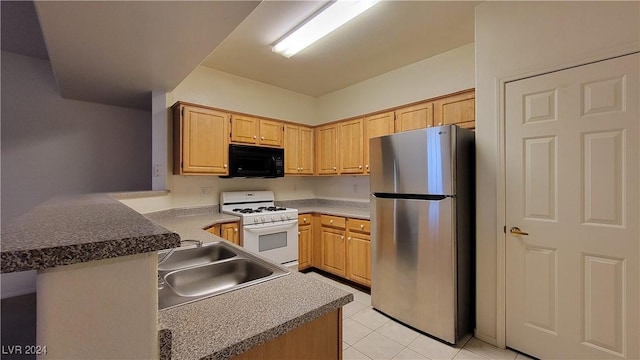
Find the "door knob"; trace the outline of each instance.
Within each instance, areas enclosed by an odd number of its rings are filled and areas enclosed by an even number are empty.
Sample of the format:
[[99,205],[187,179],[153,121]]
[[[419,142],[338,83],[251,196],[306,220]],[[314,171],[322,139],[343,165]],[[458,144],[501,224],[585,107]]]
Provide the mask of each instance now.
[[512,227],[511,229],[510,227],[510,233],[514,235],[521,235],[525,236],[530,234],[529,233],[521,231],[520,228],[516,227]]

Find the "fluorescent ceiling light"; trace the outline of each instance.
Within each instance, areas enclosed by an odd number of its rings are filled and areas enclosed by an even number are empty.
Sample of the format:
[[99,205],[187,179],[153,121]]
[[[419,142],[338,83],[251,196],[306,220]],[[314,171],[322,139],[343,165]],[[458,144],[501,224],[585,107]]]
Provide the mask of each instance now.
[[337,0],[324,9],[314,17],[294,31],[278,42],[273,46],[272,51],[288,58],[310,45],[378,3],[381,0]]

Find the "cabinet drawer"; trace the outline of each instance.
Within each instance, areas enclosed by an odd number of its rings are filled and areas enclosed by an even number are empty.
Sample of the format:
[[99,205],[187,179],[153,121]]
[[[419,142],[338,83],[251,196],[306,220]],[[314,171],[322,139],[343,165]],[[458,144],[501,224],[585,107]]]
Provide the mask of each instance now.
[[347,226],[350,231],[353,231],[365,233],[369,234],[370,232],[370,221],[366,220],[356,219],[351,219],[351,218],[347,220]]
[[341,217],[326,215],[321,215],[321,225],[323,226],[327,226],[344,229],[346,220],[345,218]]
[[310,225],[312,220],[311,214],[301,214],[299,215],[298,216],[298,224],[299,226]]

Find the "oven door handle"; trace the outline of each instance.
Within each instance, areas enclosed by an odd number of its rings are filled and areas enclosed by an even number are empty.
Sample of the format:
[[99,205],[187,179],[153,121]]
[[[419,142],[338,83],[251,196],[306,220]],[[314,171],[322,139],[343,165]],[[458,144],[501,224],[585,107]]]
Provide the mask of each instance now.
[[244,230],[254,233],[260,233],[265,231],[263,230],[268,230],[268,232],[274,232],[285,231],[292,227],[297,226],[298,220],[291,220],[293,221],[282,223],[283,222],[272,224],[268,224],[246,225],[244,226]]

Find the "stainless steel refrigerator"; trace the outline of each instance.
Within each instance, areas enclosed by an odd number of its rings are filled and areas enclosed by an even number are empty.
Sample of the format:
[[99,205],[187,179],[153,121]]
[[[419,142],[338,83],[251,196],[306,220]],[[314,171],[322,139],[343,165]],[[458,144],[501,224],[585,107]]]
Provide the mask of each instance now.
[[373,307],[383,313],[423,332],[450,343],[454,343],[473,329],[474,293],[473,285],[475,222],[475,157],[474,132],[451,125],[411,131],[370,139],[371,237],[372,259],[371,294]]

